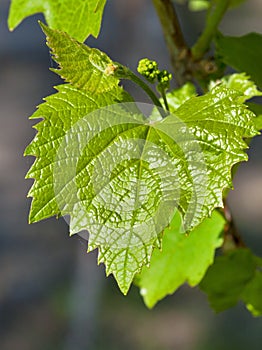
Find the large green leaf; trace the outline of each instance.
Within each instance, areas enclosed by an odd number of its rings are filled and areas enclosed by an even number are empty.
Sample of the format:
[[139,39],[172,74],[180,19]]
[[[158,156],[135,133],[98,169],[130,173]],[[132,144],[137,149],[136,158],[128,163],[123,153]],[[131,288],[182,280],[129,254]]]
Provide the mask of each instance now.
[[174,293],[176,289],[186,282],[191,286],[196,286],[202,279],[209,265],[213,263],[215,249],[221,245],[223,241],[221,234],[225,221],[220,214],[214,211],[211,218],[206,219],[188,235],[181,234],[181,220],[177,212],[169,227],[164,230],[162,249],[154,251],[151,259],[150,268],[144,267],[141,273],[137,278],[137,282],[140,288],[141,293],[147,306],[151,308],[160,300],[167,295]]
[[[44,118],[36,127],[38,132],[34,140],[27,148],[26,154],[36,156],[36,160],[27,176],[36,180],[29,194],[33,198],[30,216],[30,223],[54,215],[70,215],[70,233],[74,234],[82,230],[89,230],[89,250],[99,248],[99,261],[105,263],[107,274],[113,273],[122,291],[126,294],[135,274],[139,272],[144,265],[149,263],[154,246],[159,245],[161,233],[171,220],[174,209],[178,208],[183,217],[184,230],[190,231],[212,212],[215,207],[222,206],[223,189],[231,186],[231,169],[234,164],[247,159],[244,149],[248,147],[242,138],[257,135],[253,122],[253,115],[240,100],[241,93],[222,87],[216,87],[204,96],[190,98],[177,109],[175,113],[157,121],[146,118],[134,103],[125,103],[133,100],[118,84],[118,80],[114,76],[113,63],[106,55],[77,42],[60,31],[45,29],[48,35],[48,42],[61,68],[57,72],[62,74],[71,83],[57,87],[59,92],[47,98],[31,118]],[[77,51],[74,60],[65,58],[63,47],[68,49],[70,58]]]
[[262,61],[262,35],[257,33],[251,33],[240,37],[236,37],[224,36],[220,34],[216,39],[216,43],[217,55],[221,58],[223,62],[241,72],[246,72],[251,78],[258,86],[260,88],[262,88],[262,71],[260,66],[261,65],[257,63]]
[[76,39],[82,42],[91,34],[96,37],[98,36],[100,29],[103,11],[106,1],[107,0],[33,0],[35,1],[27,0],[12,0],[11,3],[8,21],[9,28],[12,30],[25,18],[36,13],[43,12],[47,22],[53,29],[59,29],[64,31]]
[[261,301],[262,289],[261,271],[259,271],[260,266],[257,257],[253,256],[250,250],[241,248],[233,250],[222,256],[216,258],[214,263],[208,270],[204,278],[200,284],[200,288],[207,293],[210,304],[215,311],[219,312],[236,305],[239,300],[243,300],[247,304],[247,308],[255,315],[257,316],[262,314],[262,305]]

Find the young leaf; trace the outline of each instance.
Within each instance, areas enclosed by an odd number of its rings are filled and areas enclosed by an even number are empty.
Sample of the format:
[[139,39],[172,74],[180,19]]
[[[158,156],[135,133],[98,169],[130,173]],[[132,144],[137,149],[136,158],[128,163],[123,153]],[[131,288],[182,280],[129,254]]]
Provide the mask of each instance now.
[[170,92],[166,94],[167,101],[170,109],[170,112],[173,113],[185,102],[192,97],[196,96],[196,91],[195,87],[192,83],[188,82],[181,87]]
[[214,85],[221,84],[227,88],[236,90],[242,93],[243,95],[242,99],[243,101],[244,102],[249,99],[256,96],[262,96],[262,92],[257,89],[257,87],[254,82],[250,80],[246,73],[236,73],[224,77],[220,80],[217,82],[211,82],[210,86],[213,87]]
[[[58,93],[48,97],[32,117],[45,119],[35,126],[38,132],[33,142],[28,146],[26,153],[37,157],[27,176],[36,180],[29,194],[33,198],[30,216],[31,223],[53,215],[70,215],[70,230],[71,234],[84,230],[89,230],[89,250],[99,248],[99,262],[105,262],[107,274],[113,273],[117,280],[121,290],[126,294],[135,274],[139,272],[144,265],[149,263],[153,247],[158,244],[161,233],[168,224],[176,207],[183,216],[184,228],[189,231],[195,227],[217,207],[223,205],[222,200],[223,189],[231,186],[231,169],[234,164],[247,159],[244,150],[247,146],[242,137],[252,137],[257,133],[253,125],[253,115],[240,101],[241,93],[221,87],[217,87],[204,96],[190,98],[176,110],[175,114],[155,122],[147,118],[138,110],[137,105],[122,103],[132,101],[131,97],[119,87],[113,71],[108,74],[108,69],[114,66],[109,58],[104,54],[88,48],[61,32],[44,28],[48,34],[48,41],[61,68],[57,72],[62,74],[70,83],[58,87]],[[74,62],[67,60],[63,53],[63,46],[70,52],[78,51]],[[87,72],[82,69],[89,69],[93,73]]]
[[213,263],[215,249],[221,245],[223,240],[220,234],[223,229],[225,222],[223,218],[218,212],[214,211],[211,217],[206,219],[188,235],[181,234],[181,219],[178,213],[176,213],[169,227],[164,230],[162,246],[161,250],[154,250],[149,268],[144,267],[140,275],[137,276],[137,282],[146,305],[151,308],[160,300],[169,294],[173,294],[180,286],[186,282],[192,287],[197,285],[203,277],[209,265]]
[[103,11],[106,1],[107,0],[33,0],[35,1],[27,0],[12,0],[11,3],[8,21],[9,28],[12,30],[19,25],[21,21],[27,17],[36,13],[43,12],[47,22],[53,29],[59,29],[68,33],[69,35],[82,42],[91,34],[96,37],[98,36],[100,29]]
[[55,31],[40,22],[40,25],[47,37],[47,45],[50,47],[53,58],[59,63],[59,69],[53,69],[51,70],[60,75],[65,81],[82,90],[94,93],[101,93],[110,90],[114,87],[117,87],[119,83],[119,79],[112,74],[107,73],[109,67],[113,67],[113,62],[106,54],[99,50],[82,44],[70,37],[68,34],[61,31]]
[[262,89],[262,71],[260,65],[255,62],[262,62],[262,35],[257,33],[252,33],[239,37],[227,37],[222,35],[218,35],[216,39],[216,44],[217,54],[223,62],[241,72],[246,72],[257,85]]

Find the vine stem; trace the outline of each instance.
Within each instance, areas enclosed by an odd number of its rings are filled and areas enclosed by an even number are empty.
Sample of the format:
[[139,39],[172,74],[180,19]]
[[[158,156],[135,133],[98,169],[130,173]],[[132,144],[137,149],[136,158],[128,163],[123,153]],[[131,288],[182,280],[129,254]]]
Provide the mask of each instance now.
[[127,79],[132,81],[143,89],[150,98],[154,104],[158,109],[158,110],[161,115],[164,119],[167,115],[161,103],[156,95],[150,87],[127,67],[123,66],[118,63],[116,63],[115,68],[114,67],[115,71],[114,74],[121,79]]
[[152,0],[155,9],[160,21],[167,46],[174,71],[176,79],[178,85],[182,85],[185,83],[186,79],[185,73],[186,69],[186,62],[184,59],[189,51],[182,32],[175,9],[173,5],[172,0]]
[[201,59],[209,48],[211,42],[217,30],[218,26],[222,19],[229,6],[230,0],[222,0],[216,1],[212,0],[211,7],[207,15],[206,25],[202,33],[194,45],[191,50],[192,56],[195,61]]
[[224,207],[222,211],[223,215],[227,222],[224,229],[224,236],[223,249],[226,253],[226,251],[238,248],[245,248],[246,246],[243,240],[238,231],[234,221],[230,210],[224,199]]
[[160,88],[160,90],[158,86],[158,90],[160,93],[164,102],[165,107],[166,111],[170,112],[169,111],[169,107],[166,96],[166,92],[164,88]]

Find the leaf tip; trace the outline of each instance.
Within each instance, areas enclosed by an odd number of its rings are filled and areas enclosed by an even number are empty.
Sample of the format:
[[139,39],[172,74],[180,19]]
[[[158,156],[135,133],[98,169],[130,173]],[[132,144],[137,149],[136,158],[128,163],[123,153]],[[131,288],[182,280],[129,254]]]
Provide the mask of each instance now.
[[40,20],[38,20],[38,23],[41,28],[43,32],[46,36],[50,35],[52,31],[52,29],[46,25]]
[[123,295],[126,296],[128,294],[132,281],[129,282],[131,283],[121,283],[121,282],[118,278],[117,280],[117,276],[113,273],[113,274],[115,277],[119,288]]
[[8,21],[8,28],[10,32],[13,32],[15,28],[15,26],[11,25],[10,24]]
[[[36,217],[32,215],[32,212],[30,208],[30,212],[28,218],[28,224],[32,224],[36,222],[38,220],[35,218]],[[27,196],[28,198],[31,197],[29,194]]]

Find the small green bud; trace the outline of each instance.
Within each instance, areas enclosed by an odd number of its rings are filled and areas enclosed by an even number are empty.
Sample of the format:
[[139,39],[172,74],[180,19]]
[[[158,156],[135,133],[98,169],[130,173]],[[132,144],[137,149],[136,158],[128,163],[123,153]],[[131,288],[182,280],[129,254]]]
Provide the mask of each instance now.
[[169,88],[170,82],[170,81],[172,78],[172,74],[170,73],[166,70],[163,70],[159,72],[157,76],[157,79],[159,83],[159,86],[160,88],[165,90]]
[[156,61],[149,60],[148,58],[145,58],[140,60],[137,68],[138,73],[145,77],[150,83],[154,83],[156,81],[158,72],[159,72],[158,67],[158,65]]

